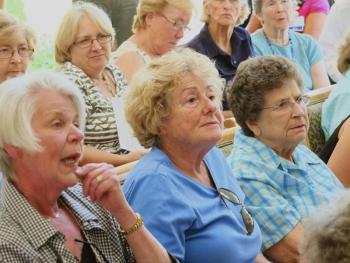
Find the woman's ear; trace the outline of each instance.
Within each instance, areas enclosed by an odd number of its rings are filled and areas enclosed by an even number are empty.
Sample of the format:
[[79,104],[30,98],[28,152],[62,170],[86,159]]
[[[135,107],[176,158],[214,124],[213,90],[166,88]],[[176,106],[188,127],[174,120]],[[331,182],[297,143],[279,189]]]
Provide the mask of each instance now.
[[245,122],[248,127],[253,133],[255,137],[259,137],[261,135],[261,131],[258,125],[257,121],[252,121],[250,120]]
[[147,13],[145,17],[145,26],[147,27],[151,24],[153,19],[155,18],[155,13],[153,12],[149,12],[151,13]]
[[15,159],[21,156],[22,154],[22,150],[15,146],[7,144],[5,144],[4,147],[5,152],[6,152],[11,159]]

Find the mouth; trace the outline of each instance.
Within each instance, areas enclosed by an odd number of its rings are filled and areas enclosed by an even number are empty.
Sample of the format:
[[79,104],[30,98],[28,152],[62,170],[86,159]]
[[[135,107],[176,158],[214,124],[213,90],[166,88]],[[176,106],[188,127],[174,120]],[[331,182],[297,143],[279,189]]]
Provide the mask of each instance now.
[[77,167],[80,159],[81,155],[80,153],[75,153],[61,159],[61,161],[65,166],[74,168]]
[[292,130],[302,130],[300,129],[305,130],[306,130],[306,125],[304,124],[300,124],[296,125],[290,128]]

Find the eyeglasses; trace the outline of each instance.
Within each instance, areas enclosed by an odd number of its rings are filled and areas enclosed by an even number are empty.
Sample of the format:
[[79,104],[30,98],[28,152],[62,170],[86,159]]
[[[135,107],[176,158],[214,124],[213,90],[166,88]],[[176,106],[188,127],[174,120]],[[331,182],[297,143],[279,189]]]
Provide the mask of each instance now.
[[159,16],[163,17],[165,19],[171,24],[175,31],[176,29],[176,31],[185,30],[189,31],[192,29],[188,27],[183,21],[179,20],[175,20],[171,19],[164,15],[160,13],[159,12]]
[[232,203],[237,206],[238,205],[242,206],[240,213],[244,222],[246,230],[246,234],[249,235],[253,232],[254,228],[254,222],[253,218],[235,193],[225,188],[220,188],[219,187],[218,192],[226,207],[228,208],[228,206],[225,201],[226,200],[230,201]]
[[17,49],[13,49],[8,47],[2,47],[4,48],[0,48],[0,59],[7,59],[12,58],[15,52],[17,51],[18,54],[23,58],[31,57],[34,51],[35,50],[27,47],[18,47]]
[[100,34],[95,37],[97,38],[85,38],[78,40],[72,44],[79,46],[77,47],[84,48],[91,47],[92,44],[94,40],[97,40],[100,45],[105,44],[111,41],[112,40],[112,36],[108,34],[104,35],[105,34]]
[[301,95],[303,96],[300,96],[294,101],[290,99],[286,99],[282,100],[276,104],[272,106],[262,108],[265,109],[272,109],[275,111],[285,111],[293,109],[296,103],[297,104],[303,106],[307,106],[309,102],[310,98],[306,95]]

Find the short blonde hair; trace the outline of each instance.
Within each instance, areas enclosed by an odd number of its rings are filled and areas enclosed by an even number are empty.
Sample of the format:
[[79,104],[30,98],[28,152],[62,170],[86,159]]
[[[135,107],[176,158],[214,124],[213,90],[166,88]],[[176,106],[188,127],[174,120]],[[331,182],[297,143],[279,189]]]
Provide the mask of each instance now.
[[191,13],[193,8],[193,4],[191,0],[140,0],[137,6],[136,14],[134,17],[132,28],[133,33],[134,33],[145,27],[145,19],[148,13],[159,13],[168,5],[174,6],[174,7],[185,11]]
[[40,141],[33,130],[31,121],[36,109],[36,95],[41,91],[48,91],[55,92],[70,98],[74,105],[79,117],[79,127],[84,130],[85,123],[85,104],[81,93],[77,86],[64,75],[64,74],[52,71],[43,71],[25,75],[7,80],[0,85],[0,117],[1,121],[0,130],[0,166],[2,171],[7,179],[12,180],[15,178],[14,172],[12,166],[11,160],[4,148],[5,145],[12,145],[30,152],[39,152],[43,150]]
[[101,32],[105,34],[110,34],[112,37],[112,47],[114,44],[115,36],[115,32],[110,19],[103,9],[99,8],[95,4],[82,2],[78,2],[74,3],[70,10],[66,13],[62,20],[56,35],[55,44],[55,59],[58,64],[62,64],[70,60],[70,48],[73,44],[75,42],[80,20],[83,16],[87,16],[90,20],[94,22]]
[[13,40],[19,36],[24,36],[27,42],[29,48],[34,49],[35,47],[36,41],[36,37],[34,33],[30,27],[21,22],[17,19],[8,14],[3,11],[0,11],[0,43],[3,44],[10,44]]
[[[250,10],[247,0],[239,0],[241,3],[241,10],[240,15],[237,19],[236,24],[237,26],[243,23],[248,17],[250,13]],[[206,12],[206,7],[214,1],[216,0],[203,0],[203,10],[201,20],[206,23],[210,22],[209,21],[209,17],[207,13]]]
[[186,74],[191,73],[209,82],[216,96],[216,102],[221,106],[222,92],[224,84],[214,64],[208,57],[198,53],[188,48],[178,47],[162,56],[153,60],[145,67],[137,72],[134,76],[127,95],[125,112],[127,120],[133,129],[135,135],[141,144],[147,148],[155,146],[160,146],[159,128],[168,115],[170,111],[173,90],[182,85],[182,77]]
[[348,32],[345,37],[342,44],[340,45],[339,50],[339,54],[338,63],[337,61],[339,71],[343,74],[350,68],[350,32]]

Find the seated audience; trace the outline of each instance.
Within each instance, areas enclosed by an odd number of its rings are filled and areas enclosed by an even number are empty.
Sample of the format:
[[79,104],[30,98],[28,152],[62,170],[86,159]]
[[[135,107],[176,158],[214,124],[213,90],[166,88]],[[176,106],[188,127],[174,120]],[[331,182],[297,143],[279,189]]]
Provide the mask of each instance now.
[[127,83],[119,69],[109,63],[114,37],[114,30],[110,20],[105,12],[92,3],[75,3],[63,18],[58,31],[55,42],[55,52],[56,62],[61,65],[60,70],[76,83],[83,94],[87,109],[86,126],[84,143],[85,143],[83,159],[82,163],[95,162],[106,162],[116,166],[125,163],[139,159],[145,153],[142,151],[137,151],[129,153],[120,147],[115,113],[116,99],[122,97],[127,87]]
[[[25,73],[32,59],[32,57],[36,40],[35,36],[31,29],[17,19],[8,14],[3,11],[0,11],[0,84],[7,79],[15,77],[21,75]],[[0,189],[1,189],[3,178],[2,174],[0,169]]]
[[349,233],[350,227],[350,193],[349,189],[329,204],[320,207],[306,220],[303,223],[305,231],[305,239],[302,248],[302,263],[316,263],[344,262],[342,263],[350,262],[350,237]]
[[350,186],[349,165],[348,157],[350,152],[350,118],[349,120],[350,112],[349,106],[350,100],[350,51],[350,32],[345,39],[344,42],[340,48],[340,55],[338,61],[338,67],[340,72],[344,75],[340,81],[335,85],[332,92],[323,104],[321,121],[324,132],[327,139],[326,143],[320,154],[320,158],[325,162],[343,184],[346,188]]
[[[206,23],[200,32],[200,33],[191,40],[187,45],[197,51],[209,57],[215,64],[219,72],[220,76],[226,80],[226,83],[232,81],[235,75],[238,66],[240,62],[254,56],[253,48],[250,36],[248,32],[244,28],[238,27],[245,19],[249,13],[248,6],[246,0],[239,1],[203,0],[203,11],[202,20]],[[223,109],[227,111],[228,107],[226,94],[224,92]]]
[[298,65],[298,68],[302,74],[305,83],[306,91],[317,88],[329,86],[330,84],[326,71],[321,50],[319,45],[315,39],[307,35],[298,33],[288,29],[290,23],[293,17],[293,13],[295,8],[293,0],[253,0],[254,10],[262,24],[262,29],[255,32],[252,36],[252,41],[256,54],[261,56],[266,55],[281,55],[290,59]]
[[261,228],[263,240],[263,252],[274,262],[298,262],[300,254],[299,246],[303,238],[303,228],[300,222],[306,216],[319,204],[330,201],[335,191],[344,188],[327,166],[314,153],[301,143],[306,138],[308,127],[308,116],[306,110],[308,98],[303,92],[303,82],[295,64],[282,56],[265,56],[251,59],[240,64],[230,94],[232,110],[237,122],[243,128],[235,134],[233,149],[228,159],[232,172],[238,180],[246,196],[247,209],[251,212]]
[[215,146],[223,135],[223,118],[220,108],[223,84],[215,67],[209,58],[187,48],[178,48],[154,60],[134,76],[127,99],[126,116],[132,127],[137,138],[144,147],[152,147],[151,151],[141,159],[129,174],[124,185],[124,192],[128,201],[135,211],[139,211],[144,217],[145,224],[166,249],[181,262],[195,263],[200,262],[228,262],[254,262],[260,250],[261,240],[259,228],[244,205],[245,197],[229,168],[223,155]]
[[350,113],[349,102],[350,104],[350,32],[344,39],[339,49],[338,68],[340,72],[344,75],[340,81],[335,85],[333,86],[333,90],[322,106],[322,111],[321,124],[327,140],[338,126]]
[[325,61],[327,72],[329,76],[333,82],[337,82],[344,76],[337,70],[337,61],[339,56],[338,49],[339,44],[344,37],[346,33],[350,30],[350,20],[348,16],[350,12],[350,0],[337,0],[332,7],[328,16],[320,38],[320,43],[322,50],[325,55]]
[[2,122],[0,129],[0,165],[6,178],[0,203],[0,258],[2,262],[156,262],[170,262],[170,258],[165,250],[154,238],[143,225],[142,217],[133,211],[125,199],[120,186],[118,177],[113,166],[105,163],[94,164],[92,163],[79,167],[78,163],[82,155],[83,141],[83,129],[85,122],[85,107],[83,98],[78,88],[63,75],[51,72],[43,72],[21,77],[4,82],[0,87],[0,118]]
[[[312,36],[317,40],[319,39],[326,20],[329,9],[329,1],[325,0],[298,0],[296,8],[297,17],[292,20],[290,26],[292,29]],[[247,26],[247,30],[251,33],[255,32],[257,29],[261,28],[261,23],[254,12]]]
[[162,55],[174,48],[179,40],[183,37],[184,31],[189,28],[187,26],[191,18],[193,5],[191,0],[140,0],[138,4],[132,30],[134,34],[119,47],[113,55],[114,62],[121,70],[128,81],[131,81],[134,74],[137,71],[152,59]]

